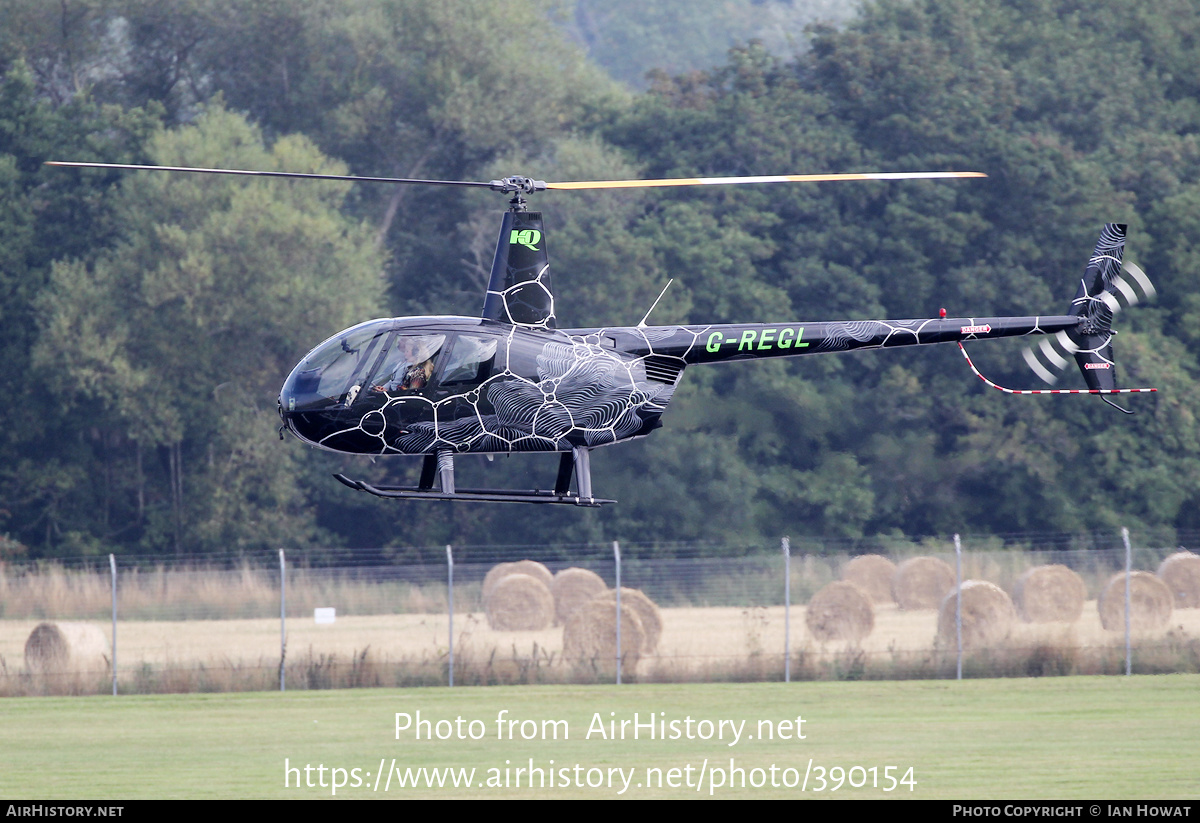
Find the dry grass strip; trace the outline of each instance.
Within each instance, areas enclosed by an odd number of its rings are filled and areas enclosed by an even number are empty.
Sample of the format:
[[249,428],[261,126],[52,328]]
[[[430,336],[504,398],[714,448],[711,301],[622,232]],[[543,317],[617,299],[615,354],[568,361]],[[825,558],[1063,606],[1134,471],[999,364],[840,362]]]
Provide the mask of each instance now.
[[1026,570],[1017,581],[1013,590],[1013,600],[1019,614],[1024,621],[1032,623],[1055,622],[1075,622],[1081,617],[1086,597],[1086,585],[1078,574],[1064,565],[1041,565]]

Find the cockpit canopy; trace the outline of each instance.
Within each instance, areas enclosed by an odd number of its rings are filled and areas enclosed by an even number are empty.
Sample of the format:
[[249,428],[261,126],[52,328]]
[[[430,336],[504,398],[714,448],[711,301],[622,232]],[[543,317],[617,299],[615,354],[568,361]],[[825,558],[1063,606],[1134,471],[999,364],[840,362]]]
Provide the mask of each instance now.
[[490,375],[500,338],[494,334],[456,332],[385,319],[366,322],[333,336],[311,351],[291,372],[280,394],[281,407],[285,413],[348,409],[361,399],[395,397],[410,394],[424,394],[441,387],[467,388],[482,382]]

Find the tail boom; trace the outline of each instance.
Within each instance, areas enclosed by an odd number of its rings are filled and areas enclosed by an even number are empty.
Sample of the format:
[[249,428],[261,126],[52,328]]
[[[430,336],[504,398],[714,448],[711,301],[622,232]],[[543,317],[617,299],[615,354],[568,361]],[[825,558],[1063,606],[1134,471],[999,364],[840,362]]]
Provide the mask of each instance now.
[[1041,334],[1055,334],[1079,324],[1078,316],[1056,316],[937,318],[906,320],[864,320],[808,323],[740,324],[651,328],[658,338],[653,346],[654,352],[682,358],[687,365],[850,351],[866,349],[959,342]]

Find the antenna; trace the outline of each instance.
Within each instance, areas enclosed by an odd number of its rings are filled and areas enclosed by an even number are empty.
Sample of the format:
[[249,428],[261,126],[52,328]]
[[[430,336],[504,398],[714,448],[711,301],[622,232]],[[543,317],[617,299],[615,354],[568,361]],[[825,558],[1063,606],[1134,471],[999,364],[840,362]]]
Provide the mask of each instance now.
[[666,284],[643,318],[639,323],[637,327],[642,328],[646,327],[646,321],[668,289],[673,282],[673,277]]

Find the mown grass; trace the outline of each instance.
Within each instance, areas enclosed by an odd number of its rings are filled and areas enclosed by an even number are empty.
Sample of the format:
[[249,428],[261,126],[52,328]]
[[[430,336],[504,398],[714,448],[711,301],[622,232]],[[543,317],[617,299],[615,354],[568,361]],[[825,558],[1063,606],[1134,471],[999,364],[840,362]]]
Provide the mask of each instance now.
[[[489,770],[528,765],[561,768],[633,768],[635,777],[625,797],[708,797],[709,786],[637,787],[649,768],[680,769],[680,780],[696,782],[702,762],[728,769],[730,757],[745,770],[794,767],[803,776],[811,757],[814,767],[913,767],[917,787],[886,793],[875,787],[818,792],[813,771],[804,797],[987,799],[1129,799],[1196,798],[1200,793],[1195,732],[1200,726],[1199,675],[900,682],[509,687],[70,698],[14,698],[0,702],[0,797],[11,798],[331,798],[332,766],[372,773],[363,787],[340,789],[338,797],[610,798],[617,788],[452,788],[371,790],[381,757],[389,765],[475,768],[477,784],[486,780]],[[635,712],[673,719],[746,720],[745,734],[756,732],[758,721],[805,720],[802,740],[674,740],[608,740],[584,737],[593,718],[630,720]],[[417,713],[427,720],[482,720],[486,735],[480,740],[415,740],[410,731],[395,739],[395,712]],[[495,720],[506,709],[510,719],[567,720],[569,740],[497,740]],[[714,798],[802,797],[799,788],[772,788],[767,771],[767,785],[714,789]],[[326,788],[284,787],[285,757],[291,767],[324,764]]]

